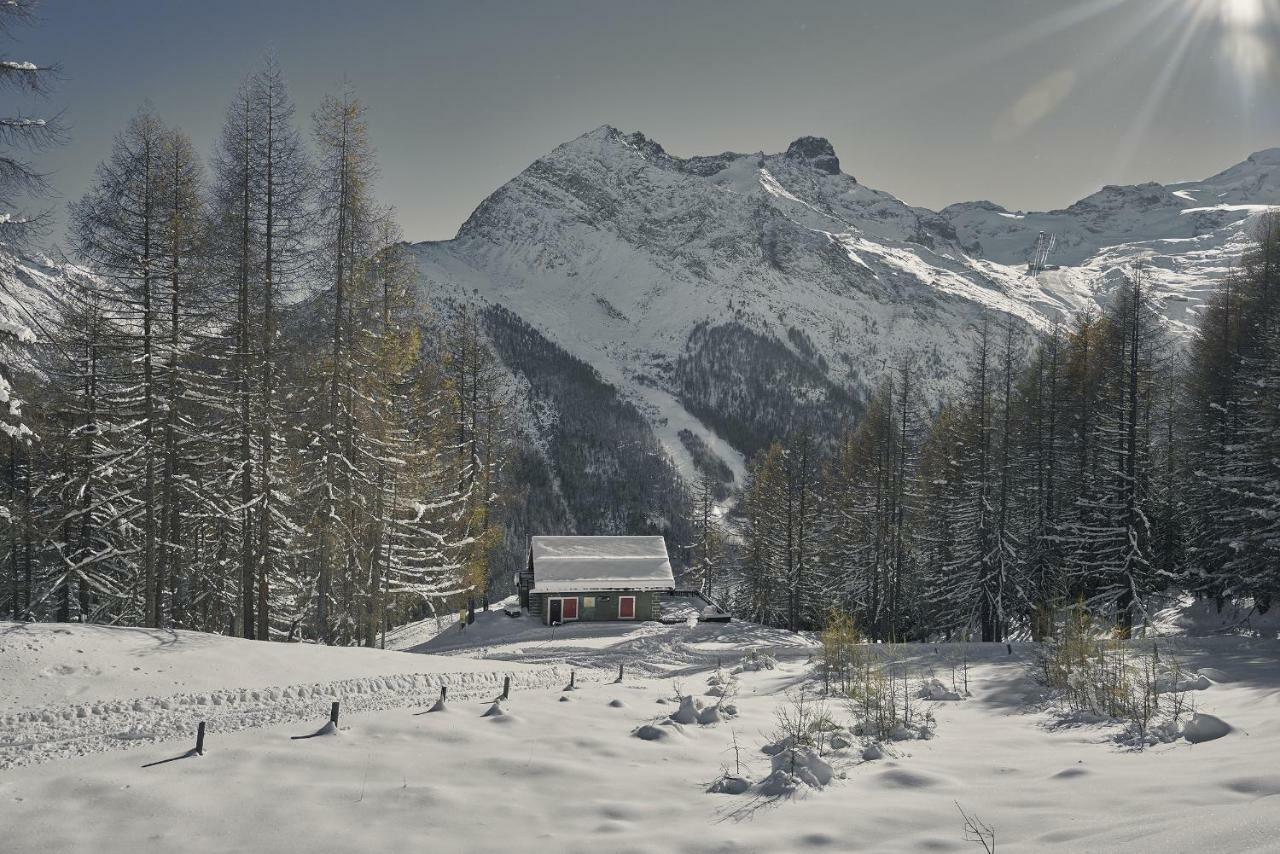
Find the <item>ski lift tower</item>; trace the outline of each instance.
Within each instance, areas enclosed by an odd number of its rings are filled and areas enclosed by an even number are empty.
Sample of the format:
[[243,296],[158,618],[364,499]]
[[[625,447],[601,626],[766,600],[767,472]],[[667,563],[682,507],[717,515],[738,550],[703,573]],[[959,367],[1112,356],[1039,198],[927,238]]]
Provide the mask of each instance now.
[[1044,231],[1040,231],[1037,238],[1028,267],[1027,274],[1033,277],[1048,268],[1048,259],[1056,247],[1056,234]]

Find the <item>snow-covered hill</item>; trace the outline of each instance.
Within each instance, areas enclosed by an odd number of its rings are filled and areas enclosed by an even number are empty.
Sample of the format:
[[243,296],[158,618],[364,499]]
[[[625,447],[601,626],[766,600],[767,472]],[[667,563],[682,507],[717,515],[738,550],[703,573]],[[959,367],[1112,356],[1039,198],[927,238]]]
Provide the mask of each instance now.
[[[1060,212],[1014,213],[987,202],[953,205],[940,213],[913,207],[844,173],[829,142],[812,136],[798,139],[783,153],[674,157],[652,140],[604,126],[555,148],[482,202],[453,240],[415,245],[428,297],[501,306],[597,372],[642,412],[662,445],[686,474],[710,452],[740,477],[745,457],[799,419],[826,425],[856,416],[870,388],[906,358],[917,363],[927,392],[935,398],[952,388],[983,314],[1011,315],[1028,328],[1044,328],[1056,318],[1105,300],[1134,260],[1144,259],[1171,320],[1185,331],[1206,288],[1233,264],[1244,244],[1248,219],[1265,205],[1280,203],[1280,151],[1263,152],[1207,181],[1171,186],[1108,187]],[[1025,265],[1041,230],[1058,235],[1053,269],[1028,277]]]

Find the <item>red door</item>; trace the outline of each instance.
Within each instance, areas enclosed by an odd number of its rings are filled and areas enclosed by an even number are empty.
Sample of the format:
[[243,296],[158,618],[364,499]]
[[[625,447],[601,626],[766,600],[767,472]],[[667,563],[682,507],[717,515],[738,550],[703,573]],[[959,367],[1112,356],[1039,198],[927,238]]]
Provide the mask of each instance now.
[[566,621],[578,619],[578,599],[576,598],[566,598],[562,600],[562,618]]
[[635,619],[635,604],[636,598],[633,596],[620,596],[618,600],[618,613],[619,619]]

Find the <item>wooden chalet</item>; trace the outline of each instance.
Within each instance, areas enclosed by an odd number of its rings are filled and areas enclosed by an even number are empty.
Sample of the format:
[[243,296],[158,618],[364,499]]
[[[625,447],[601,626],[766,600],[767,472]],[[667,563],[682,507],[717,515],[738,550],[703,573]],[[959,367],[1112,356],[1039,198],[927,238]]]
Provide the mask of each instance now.
[[521,605],[548,626],[577,621],[658,620],[661,616],[660,600],[675,591],[675,582],[664,539],[660,536],[537,536],[532,538],[526,567],[519,577],[519,593]]

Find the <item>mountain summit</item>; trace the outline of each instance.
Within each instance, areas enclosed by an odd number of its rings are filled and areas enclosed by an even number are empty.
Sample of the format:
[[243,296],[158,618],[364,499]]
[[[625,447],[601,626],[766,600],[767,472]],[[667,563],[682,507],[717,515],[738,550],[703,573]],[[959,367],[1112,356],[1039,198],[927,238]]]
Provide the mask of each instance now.
[[827,139],[819,137],[806,136],[798,139],[791,143],[786,152],[786,156],[795,159],[806,161],[816,169],[833,175],[841,172],[840,164],[833,147]]

